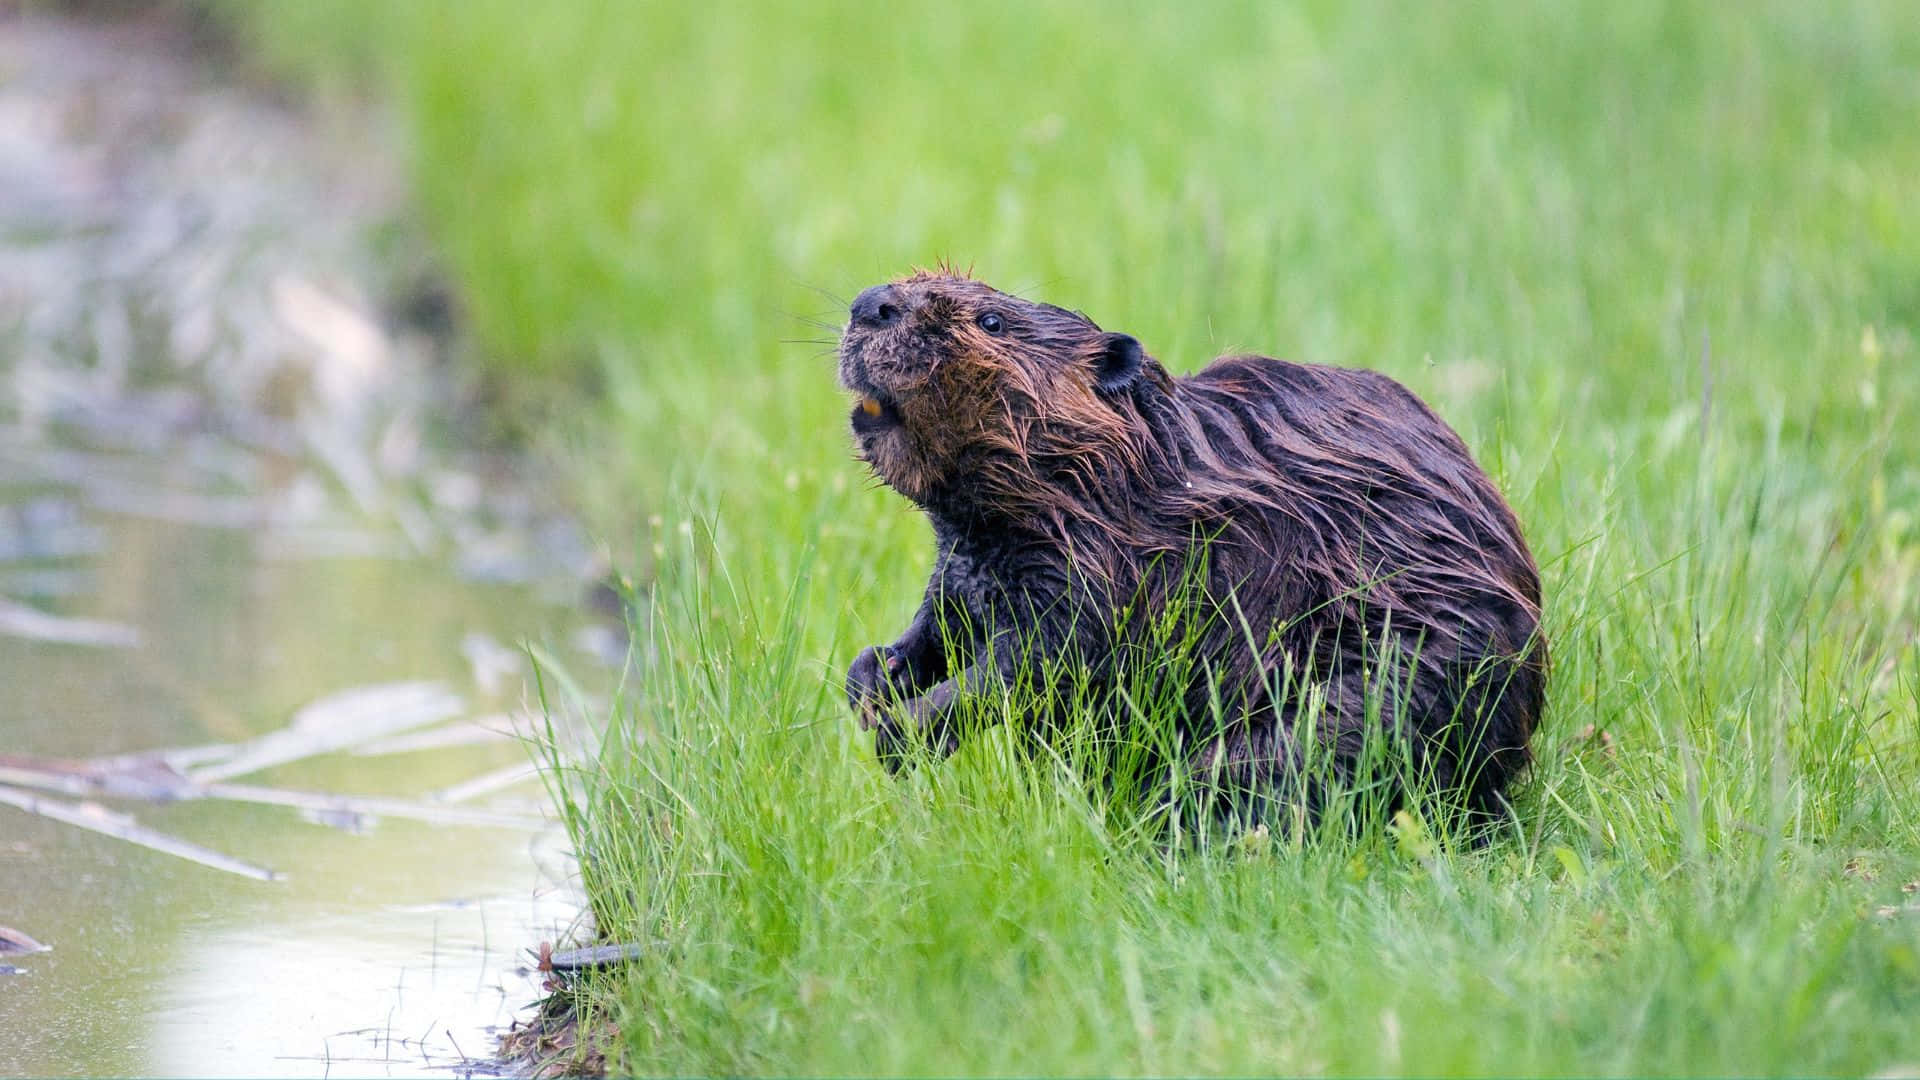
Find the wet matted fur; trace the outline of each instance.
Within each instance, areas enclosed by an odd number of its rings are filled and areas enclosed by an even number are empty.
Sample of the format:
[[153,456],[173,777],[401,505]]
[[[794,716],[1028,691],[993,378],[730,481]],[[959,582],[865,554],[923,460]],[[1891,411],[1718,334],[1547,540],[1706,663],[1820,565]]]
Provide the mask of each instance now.
[[1384,374],[1245,356],[1222,357],[1192,376],[1174,378],[1129,335],[1104,332],[1083,314],[1011,296],[946,270],[920,273],[862,292],[840,346],[840,382],[859,397],[851,420],[861,455],[878,477],[927,512],[939,550],[922,607],[897,642],[863,650],[847,675],[848,698],[891,768],[910,758],[916,745],[944,754],[957,748],[979,701],[1025,687],[1024,731],[1045,735],[1068,704],[1140,717],[1131,689],[1174,678],[1171,709],[1156,712],[1172,737],[1156,743],[1238,812],[1320,811],[1329,784],[1358,782],[1368,745],[1394,746],[1415,779],[1479,815],[1502,807],[1505,786],[1529,761],[1528,740],[1542,711],[1547,663],[1539,575],[1511,509],[1456,434],[1410,391]]

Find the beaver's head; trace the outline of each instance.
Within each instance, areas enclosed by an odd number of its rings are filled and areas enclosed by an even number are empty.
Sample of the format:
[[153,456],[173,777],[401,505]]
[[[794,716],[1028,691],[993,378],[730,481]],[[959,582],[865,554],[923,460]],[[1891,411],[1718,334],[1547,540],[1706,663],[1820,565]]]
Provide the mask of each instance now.
[[854,300],[839,352],[841,384],[857,396],[851,424],[863,458],[886,483],[920,504],[1023,499],[1057,483],[1059,470],[1098,469],[1101,456],[1114,454],[1135,421],[1131,395],[1144,377],[1165,378],[1132,336],[1104,332],[1083,314],[1010,296],[969,278],[945,273],[920,273],[865,290]]

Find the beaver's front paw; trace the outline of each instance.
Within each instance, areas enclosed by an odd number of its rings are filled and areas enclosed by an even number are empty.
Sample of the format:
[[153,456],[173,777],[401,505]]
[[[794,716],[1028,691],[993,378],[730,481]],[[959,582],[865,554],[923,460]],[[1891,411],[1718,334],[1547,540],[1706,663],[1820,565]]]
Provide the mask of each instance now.
[[863,730],[871,730],[879,723],[883,706],[897,699],[900,678],[904,671],[904,660],[888,646],[869,646],[859,654],[849,669],[846,680],[846,692],[849,704],[858,717]]
[[935,705],[927,698],[923,697],[885,706],[880,710],[874,723],[876,756],[890,774],[897,774],[912,764],[918,755],[930,749],[942,758],[950,756],[958,750],[958,739],[950,724],[939,723]]
[[896,775],[909,763],[913,742],[911,734],[903,727],[897,717],[878,713],[878,718],[874,725],[876,756],[889,775]]

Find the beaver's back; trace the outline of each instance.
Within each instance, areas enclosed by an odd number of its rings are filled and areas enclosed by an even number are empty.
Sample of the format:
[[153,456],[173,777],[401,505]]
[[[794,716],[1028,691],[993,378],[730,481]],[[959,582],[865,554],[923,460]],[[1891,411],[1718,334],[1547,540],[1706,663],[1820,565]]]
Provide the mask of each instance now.
[[1207,435],[1195,464],[1255,488],[1273,506],[1271,531],[1312,539],[1320,550],[1360,559],[1367,564],[1391,562],[1398,573],[1508,594],[1536,609],[1540,601],[1539,577],[1513,512],[1457,434],[1406,387],[1379,372],[1292,363],[1265,357],[1234,355],[1176,382],[1176,398],[1192,412]]
[[1286,628],[1261,656],[1244,635],[1219,637],[1221,667],[1256,683],[1284,664],[1328,690],[1330,726],[1344,742],[1360,734],[1370,671],[1389,653],[1406,661],[1396,705],[1413,731],[1441,740],[1443,782],[1467,787],[1470,802],[1485,806],[1526,762],[1526,743],[1543,706],[1546,652],[1539,631],[1540,582],[1513,512],[1457,435],[1406,387],[1377,372],[1295,364],[1264,357],[1234,356],[1174,383],[1188,470],[1199,495],[1180,511],[1221,529],[1209,578],[1257,622],[1282,622]]

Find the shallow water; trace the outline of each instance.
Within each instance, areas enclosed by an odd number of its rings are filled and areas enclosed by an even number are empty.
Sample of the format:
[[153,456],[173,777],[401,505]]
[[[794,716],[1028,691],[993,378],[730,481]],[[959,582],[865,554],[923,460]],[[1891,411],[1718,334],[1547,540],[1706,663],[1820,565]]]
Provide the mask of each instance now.
[[[0,922],[52,948],[0,959],[0,1075],[445,1075],[493,1052],[494,1032],[540,993],[527,949],[564,936],[578,909],[563,839],[516,730],[535,728],[520,640],[548,641],[576,674],[606,662],[619,644],[579,610],[594,560],[574,527],[542,505],[520,465],[459,450],[432,373],[433,341],[381,311],[395,271],[370,253],[404,203],[384,164],[358,142],[226,85],[163,24],[93,25],[0,13],[0,797]],[[87,823],[135,822],[273,879],[231,872],[20,809],[31,798],[58,802]],[[195,797],[168,802],[61,786],[65,767]],[[304,808],[211,797],[219,780],[264,798],[383,797],[401,805]],[[491,824],[428,822],[463,813]],[[102,759],[140,755],[135,772]]]
[[[254,881],[0,806],[0,919],[53,948],[10,961],[27,973],[0,980],[0,1074],[238,1074],[413,1073],[491,1052],[491,1034],[538,993],[524,950],[560,934],[575,912],[560,839],[548,830],[453,827],[381,818],[359,833],[307,821],[297,809],[202,800],[155,806],[121,800],[110,805],[150,826],[275,870],[284,880]],[[472,586],[413,561],[261,559],[254,537],[102,516],[107,552],[91,562],[102,588],[49,606],[59,613],[112,619],[143,630],[139,649],[113,650],[0,639],[6,750],[76,757],[216,742],[278,728],[303,699],[358,682],[434,678],[455,690],[470,715],[486,705],[458,645],[477,626],[508,636],[513,613],[542,610],[522,589]],[[374,756],[326,755],[245,778],[288,789],[417,797],[528,759],[521,743],[502,741]],[[544,810],[538,781],[524,781],[481,806],[536,817]]]

